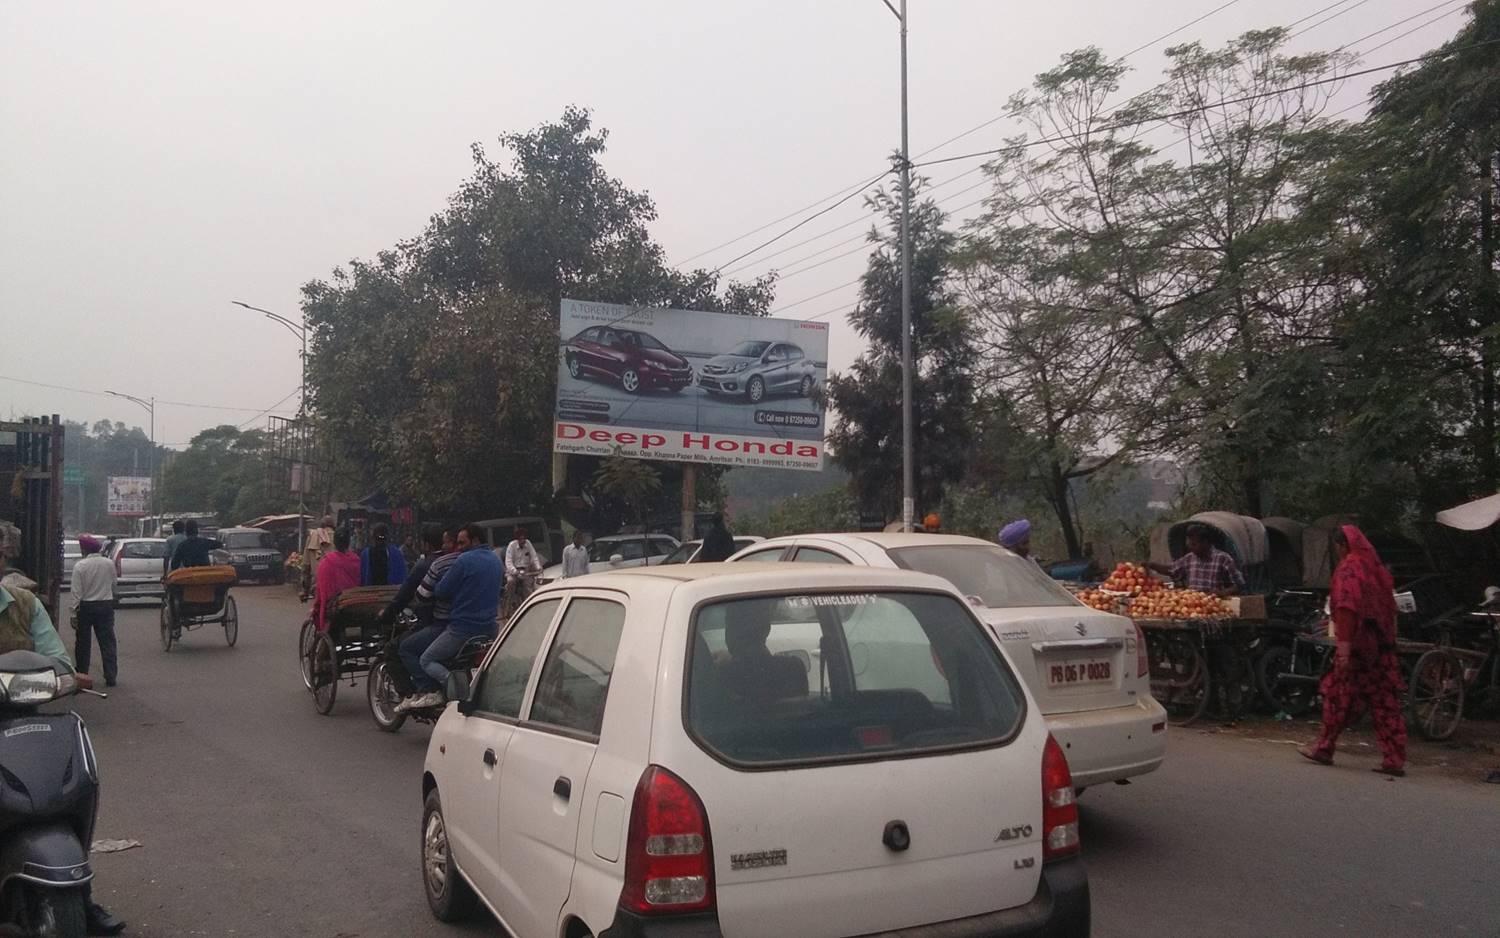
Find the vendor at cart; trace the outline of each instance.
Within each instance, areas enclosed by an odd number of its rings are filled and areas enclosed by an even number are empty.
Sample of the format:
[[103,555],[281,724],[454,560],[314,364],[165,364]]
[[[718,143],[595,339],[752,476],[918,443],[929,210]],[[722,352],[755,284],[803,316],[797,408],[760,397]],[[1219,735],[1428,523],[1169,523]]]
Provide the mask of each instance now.
[[1209,528],[1202,524],[1192,524],[1186,531],[1187,552],[1170,564],[1150,563],[1148,567],[1157,572],[1170,576],[1177,586],[1222,597],[1237,595],[1245,588],[1246,582],[1234,559],[1226,552],[1213,546]]

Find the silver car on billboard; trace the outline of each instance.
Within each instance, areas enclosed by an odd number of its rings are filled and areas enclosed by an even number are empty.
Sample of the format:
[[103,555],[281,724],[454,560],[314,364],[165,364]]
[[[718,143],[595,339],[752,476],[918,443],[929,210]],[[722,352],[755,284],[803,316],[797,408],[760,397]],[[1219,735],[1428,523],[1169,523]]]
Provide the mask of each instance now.
[[785,395],[810,396],[816,385],[815,364],[797,344],[762,340],[745,340],[726,353],[713,357],[699,370],[698,385],[711,394],[740,397],[752,403],[759,403],[770,395]]

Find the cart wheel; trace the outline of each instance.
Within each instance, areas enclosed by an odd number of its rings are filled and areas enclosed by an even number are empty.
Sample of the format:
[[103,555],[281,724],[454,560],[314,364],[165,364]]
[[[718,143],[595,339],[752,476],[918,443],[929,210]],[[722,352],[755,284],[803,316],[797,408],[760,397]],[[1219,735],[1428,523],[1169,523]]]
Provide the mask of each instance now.
[[1439,741],[1451,738],[1462,719],[1465,691],[1462,666],[1455,656],[1440,648],[1430,650],[1421,656],[1411,674],[1408,704],[1411,720],[1420,734],[1428,740]]
[[[1320,693],[1317,686],[1322,674],[1309,674],[1298,669],[1298,662],[1291,647],[1274,645],[1262,655],[1257,664],[1257,681],[1263,698],[1274,714],[1279,711],[1295,719],[1303,717],[1318,705]],[[1317,660],[1304,655],[1304,663],[1312,667],[1321,663]]]
[[337,656],[331,635],[327,632],[318,635],[314,643],[310,659],[311,669],[311,688],[318,713],[326,715],[330,713],[334,705],[339,677]]
[[227,595],[223,623],[227,645],[232,647],[236,644],[238,632],[237,604],[232,596]]
[[367,683],[367,699],[374,722],[383,731],[394,733],[400,730],[406,719],[407,714],[396,712],[395,708],[401,699],[390,676],[386,662],[382,660],[376,662],[369,672]]
[[299,665],[305,687],[311,691],[313,685],[312,680],[311,661],[313,649],[316,639],[316,633],[313,621],[309,618],[305,620],[301,628],[298,645]]
[[1191,640],[1181,635],[1155,636],[1148,633],[1148,657],[1150,669],[1150,686],[1152,694],[1165,709],[1172,724],[1182,726],[1191,724],[1203,715],[1210,697],[1210,683],[1207,663],[1202,653]]
[[161,608],[160,617],[160,636],[164,651],[170,652],[173,644],[173,619],[169,602],[164,602]]

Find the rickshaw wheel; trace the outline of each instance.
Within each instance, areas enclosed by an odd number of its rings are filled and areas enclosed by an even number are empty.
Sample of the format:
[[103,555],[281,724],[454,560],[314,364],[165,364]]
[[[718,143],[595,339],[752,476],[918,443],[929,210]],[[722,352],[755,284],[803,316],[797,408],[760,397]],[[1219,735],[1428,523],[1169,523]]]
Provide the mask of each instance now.
[[1192,641],[1181,635],[1155,636],[1147,633],[1151,693],[1167,712],[1170,724],[1182,726],[1189,725],[1199,719],[1205,711],[1211,695],[1207,662],[1202,653]]
[[173,619],[170,600],[165,600],[161,608],[160,617],[160,636],[164,651],[170,652],[173,645]]
[[311,664],[312,654],[317,634],[312,619],[308,618],[303,624],[300,631],[298,644],[299,666],[304,684],[307,689],[312,690],[313,686]]
[[1434,741],[1445,741],[1453,735],[1461,721],[1463,713],[1465,689],[1462,666],[1456,657],[1437,647],[1423,654],[1412,671],[1408,696],[1408,710],[1416,729],[1424,738]]
[[331,634],[325,632],[317,636],[311,656],[311,680],[316,709],[321,714],[327,715],[332,711],[335,702],[339,677],[337,657]]
[[232,596],[226,596],[223,624],[227,645],[233,647],[237,642],[238,627],[237,604]]
[[382,731],[393,733],[399,731],[406,720],[407,714],[396,712],[395,707],[400,700],[400,695],[396,690],[385,661],[381,660],[376,662],[370,670],[367,679],[367,699],[373,720]]

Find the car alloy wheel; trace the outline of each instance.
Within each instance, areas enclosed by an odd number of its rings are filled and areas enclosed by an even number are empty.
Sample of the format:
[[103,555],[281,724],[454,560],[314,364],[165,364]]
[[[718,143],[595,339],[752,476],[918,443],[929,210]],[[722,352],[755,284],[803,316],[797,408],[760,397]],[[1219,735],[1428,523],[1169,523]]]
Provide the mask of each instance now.
[[754,376],[747,385],[747,391],[748,399],[753,403],[758,403],[765,397],[765,387],[763,379]]
[[814,386],[814,382],[812,376],[804,376],[801,382],[799,392],[803,398],[811,396]]
[[579,361],[576,356],[569,356],[566,360],[566,365],[570,376],[575,379],[579,378],[581,373],[581,367]]
[[638,392],[640,388],[640,379],[638,373],[633,369],[628,369],[623,372],[621,379],[621,384],[625,391],[633,394]]

